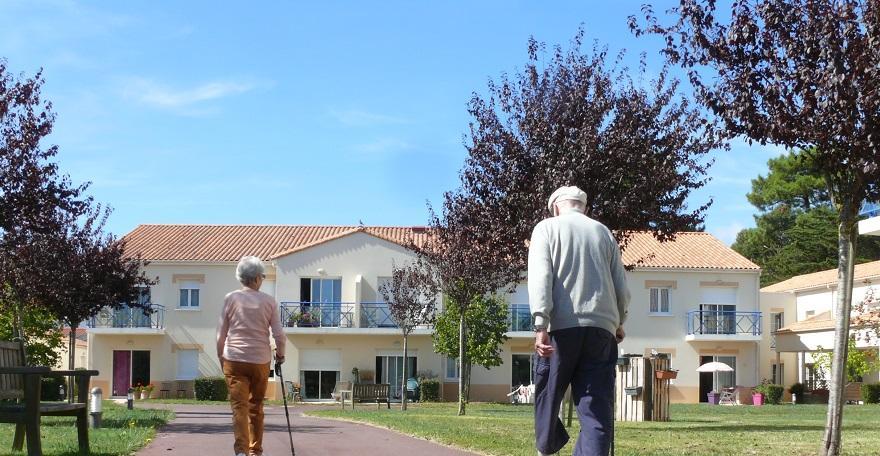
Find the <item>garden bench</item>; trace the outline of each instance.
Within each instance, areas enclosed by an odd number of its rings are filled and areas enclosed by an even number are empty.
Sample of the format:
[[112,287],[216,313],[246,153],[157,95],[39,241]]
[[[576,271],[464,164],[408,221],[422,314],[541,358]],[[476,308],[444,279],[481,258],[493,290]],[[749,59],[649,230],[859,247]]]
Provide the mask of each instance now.
[[[370,402],[375,401],[378,409],[381,402],[385,402],[388,409],[390,409],[390,384],[353,384],[351,392],[352,411],[356,402]],[[347,394],[340,394],[343,410],[345,403],[345,398]]]
[[[87,402],[89,378],[94,375],[98,375],[97,371],[82,370],[54,371],[47,367],[26,367],[23,343],[18,342],[0,341],[0,402],[0,423],[16,423],[16,429],[13,441],[13,451],[21,451],[26,436],[27,444],[27,455],[32,456],[41,456],[40,422],[42,416],[73,416],[77,418],[76,422],[80,454],[89,455],[88,426],[88,406]],[[75,377],[78,390],[76,400],[65,402],[40,402],[42,377],[66,377]]]

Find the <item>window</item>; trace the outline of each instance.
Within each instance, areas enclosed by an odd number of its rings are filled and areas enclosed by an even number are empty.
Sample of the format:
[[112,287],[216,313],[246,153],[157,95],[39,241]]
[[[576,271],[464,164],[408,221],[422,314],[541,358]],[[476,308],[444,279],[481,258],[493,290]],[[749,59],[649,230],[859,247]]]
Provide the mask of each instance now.
[[805,312],[805,319],[811,318],[815,316],[815,310],[810,310]]
[[670,314],[670,289],[665,287],[661,288],[650,288],[649,292],[650,294],[650,303],[649,312],[652,314]]
[[[375,357],[376,375],[379,383],[385,383],[390,384],[390,392],[392,398],[401,398],[401,385],[403,378],[403,356],[391,355],[380,356]],[[406,370],[407,379],[417,377],[417,358],[408,354]]]
[[776,348],[776,338],[774,332],[777,331],[783,327],[784,320],[783,317],[783,313],[771,313],[771,329],[770,348]]
[[199,302],[200,284],[197,282],[186,281],[181,283],[180,288],[179,304],[178,307],[182,309],[199,309]]
[[773,363],[771,366],[771,380],[773,384],[781,385],[785,385],[784,374],[784,362],[779,365]]
[[447,357],[446,362],[445,377],[449,380],[458,380],[460,371],[459,364],[457,358]]
[[198,357],[199,359],[199,350],[195,349],[184,349],[180,350],[177,350],[177,380],[191,380],[196,378],[199,374]]

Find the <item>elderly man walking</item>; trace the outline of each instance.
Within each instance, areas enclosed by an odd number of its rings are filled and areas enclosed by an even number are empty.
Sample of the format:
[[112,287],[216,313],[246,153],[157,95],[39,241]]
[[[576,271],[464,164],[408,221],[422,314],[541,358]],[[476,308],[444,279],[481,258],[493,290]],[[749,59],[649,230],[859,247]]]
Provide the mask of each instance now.
[[536,446],[541,456],[557,453],[570,439],[558,415],[561,401],[570,384],[581,426],[581,431],[573,453],[579,456],[608,455],[613,439],[613,393],[617,347],[625,335],[622,325],[626,318],[630,296],[627,286],[619,246],[608,228],[585,215],[586,195],[579,187],[561,187],[550,196],[548,208],[554,216],[538,223],[533,231],[529,248],[528,269],[528,284],[530,307],[535,320],[535,346],[538,357],[535,363],[535,422]]

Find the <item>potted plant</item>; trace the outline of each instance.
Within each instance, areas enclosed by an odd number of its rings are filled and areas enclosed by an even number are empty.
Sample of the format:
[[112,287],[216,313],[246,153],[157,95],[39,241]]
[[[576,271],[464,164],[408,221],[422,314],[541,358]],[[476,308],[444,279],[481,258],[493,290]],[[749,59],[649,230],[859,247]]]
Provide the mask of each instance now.
[[139,382],[134,385],[133,390],[134,393],[133,398],[136,399],[142,399],[142,393],[144,388],[142,384]]
[[666,380],[676,379],[678,371],[676,370],[670,369],[668,370],[659,370],[655,371],[655,376],[657,379]]
[[147,384],[149,385],[144,386],[142,393],[141,399],[148,399],[150,398],[155,387],[156,386],[152,383]]
[[356,384],[360,382],[359,370],[357,367],[353,367],[351,372],[352,374],[353,379],[353,383]]
[[767,384],[763,383],[753,388],[752,395],[752,401],[753,405],[758,406],[762,406],[764,402],[764,398],[767,394]]

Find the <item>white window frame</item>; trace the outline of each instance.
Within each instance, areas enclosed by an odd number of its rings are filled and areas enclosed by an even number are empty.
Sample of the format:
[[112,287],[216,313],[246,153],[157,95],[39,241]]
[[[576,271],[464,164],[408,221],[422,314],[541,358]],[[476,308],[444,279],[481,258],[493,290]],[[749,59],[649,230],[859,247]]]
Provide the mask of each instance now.
[[[672,316],[671,307],[671,287],[653,287],[649,289],[649,315],[656,316]],[[656,293],[657,305],[657,311],[652,310],[652,304],[654,301],[655,292]],[[662,296],[664,295],[663,291],[666,291],[665,295],[666,297],[666,310],[663,312],[663,303]]]
[[[178,295],[177,304],[177,310],[200,310],[201,308],[200,304],[202,299],[201,292],[201,287],[199,282],[191,281],[185,281],[180,284]],[[198,301],[197,305],[192,305],[193,290],[197,291]],[[181,292],[186,291],[188,291],[185,306],[182,300]]]
[[[458,380],[460,377],[460,365],[458,362],[457,358],[449,357],[445,357],[444,376],[445,380]],[[454,362],[454,376],[449,376],[450,364],[449,366],[450,361]]]

